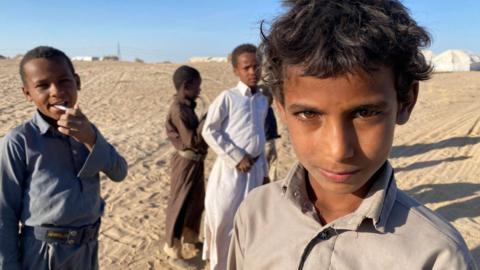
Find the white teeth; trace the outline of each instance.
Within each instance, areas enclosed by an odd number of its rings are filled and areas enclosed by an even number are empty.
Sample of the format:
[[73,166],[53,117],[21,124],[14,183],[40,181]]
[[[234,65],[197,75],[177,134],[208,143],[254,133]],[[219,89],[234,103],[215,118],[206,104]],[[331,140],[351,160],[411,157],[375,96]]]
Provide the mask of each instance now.
[[54,107],[61,110],[66,111],[68,108],[62,105],[54,105]]

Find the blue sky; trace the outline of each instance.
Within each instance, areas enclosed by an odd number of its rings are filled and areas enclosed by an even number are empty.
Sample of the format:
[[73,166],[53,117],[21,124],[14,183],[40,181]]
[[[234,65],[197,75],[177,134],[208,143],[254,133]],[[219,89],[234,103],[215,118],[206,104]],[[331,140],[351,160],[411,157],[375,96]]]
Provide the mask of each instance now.
[[[137,57],[149,62],[171,61],[182,62],[193,56],[225,56],[238,44],[248,42],[259,43],[259,22],[263,19],[270,20],[282,10],[279,1],[269,0],[162,0],[79,0],[0,0],[0,55],[13,56],[39,45],[51,45],[61,49],[71,56],[100,56],[117,53],[117,41],[120,45],[122,59],[131,60]],[[480,28],[474,24],[478,20],[480,8],[480,0],[407,0],[403,2],[411,11],[413,17],[431,32],[433,39],[432,50],[437,53],[450,48],[464,49],[480,55]]]

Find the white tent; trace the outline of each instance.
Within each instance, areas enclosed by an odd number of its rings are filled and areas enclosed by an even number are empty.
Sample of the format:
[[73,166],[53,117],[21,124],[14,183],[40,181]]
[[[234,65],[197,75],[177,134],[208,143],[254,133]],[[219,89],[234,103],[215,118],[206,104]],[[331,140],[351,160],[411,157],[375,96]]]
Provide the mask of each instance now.
[[434,54],[431,50],[422,50],[421,52],[425,58],[426,62],[429,64],[431,63],[433,58],[434,58],[435,55]]
[[444,72],[467,71],[474,71],[472,70],[480,71],[480,57],[461,50],[448,50],[434,57],[432,61],[434,68],[434,72]]

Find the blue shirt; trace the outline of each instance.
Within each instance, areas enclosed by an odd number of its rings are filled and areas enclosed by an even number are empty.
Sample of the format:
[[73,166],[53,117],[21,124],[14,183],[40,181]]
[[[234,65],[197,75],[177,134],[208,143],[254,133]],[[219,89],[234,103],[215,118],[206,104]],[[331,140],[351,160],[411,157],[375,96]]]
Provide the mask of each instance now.
[[103,172],[114,181],[122,181],[127,175],[127,163],[105,139],[95,126],[96,142],[90,153],[85,145],[68,136],[59,133],[43,119],[38,111],[31,120],[11,130],[2,140],[0,147],[0,268],[12,264],[19,264],[18,238],[19,222],[24,225],[33,226],[47,225],[77,227],[95,223],[103,214],[104,202],[100,195],[99,171]]

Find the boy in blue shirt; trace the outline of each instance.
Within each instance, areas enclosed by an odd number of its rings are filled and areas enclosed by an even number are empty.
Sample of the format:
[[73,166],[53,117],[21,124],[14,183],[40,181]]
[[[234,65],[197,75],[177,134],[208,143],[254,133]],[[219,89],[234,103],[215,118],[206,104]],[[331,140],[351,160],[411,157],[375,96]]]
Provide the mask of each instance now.
[[80,80],[69,58],[61,51],[54,48],[41,46],[28,51],[20,63],[20,73],[23,84],[23,92],[27,100],[34,103],[37,108],[34,118],[18,126],[5,135],[0,144],[0,239],[0,269],[98,269],[98,234],[104,203],[100,195],[99,172],[103,172],[114,181],[121,181],[127,176],[127,163],[105,139],[100,132],[81,111],[77,103],[77,93],[80,89]]

